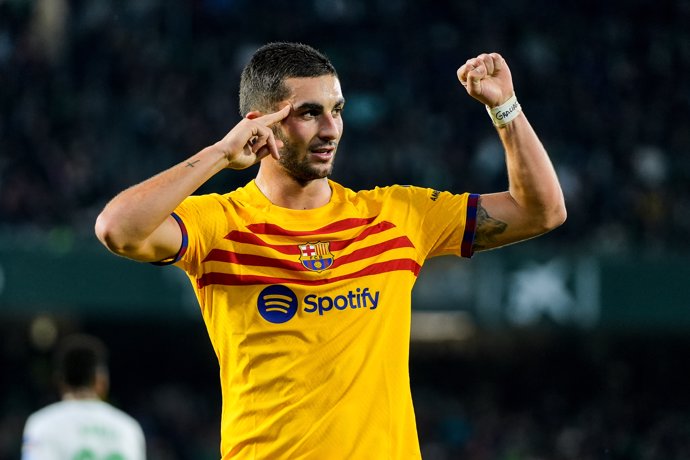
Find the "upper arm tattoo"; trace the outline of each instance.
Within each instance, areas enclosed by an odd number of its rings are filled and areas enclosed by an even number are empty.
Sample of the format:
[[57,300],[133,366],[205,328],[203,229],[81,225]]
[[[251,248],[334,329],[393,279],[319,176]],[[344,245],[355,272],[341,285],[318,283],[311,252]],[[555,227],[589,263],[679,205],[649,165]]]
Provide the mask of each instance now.
[[507,223],[491,217],[481,203],[481,197],[477,204],[475,236],[473,244],[473,250],[477,251],[496,247],[496,237],[501,234],[504,233],[507,227]]

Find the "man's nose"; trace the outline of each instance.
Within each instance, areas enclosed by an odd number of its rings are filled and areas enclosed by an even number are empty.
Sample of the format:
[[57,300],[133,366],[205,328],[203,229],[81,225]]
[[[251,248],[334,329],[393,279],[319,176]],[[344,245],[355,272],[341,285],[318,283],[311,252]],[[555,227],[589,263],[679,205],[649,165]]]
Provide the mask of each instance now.
[[339,119],[328,113],[322,117],[322,121],[320,126],[319,137],[326,139],[335,139],[339,138],[342,128],[342,124]]

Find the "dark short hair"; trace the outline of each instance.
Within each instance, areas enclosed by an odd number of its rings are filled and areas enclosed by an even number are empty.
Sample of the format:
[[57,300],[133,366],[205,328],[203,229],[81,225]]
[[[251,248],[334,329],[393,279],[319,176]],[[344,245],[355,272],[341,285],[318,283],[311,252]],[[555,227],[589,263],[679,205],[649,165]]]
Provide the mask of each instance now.
[[55,353],[56,375],[58,382],[72,388],[83,388],[92,386],[95,381],[97,372],[101,369],[105,369],[107,365],[107,349],[101,340],[93,336],[82,334],[65,337],[59,345]]
[[263,45],[255,52],[241,73],[239,100],[240,115],[244,116],[249,112],[254,110],[267,111],[274,110],[275,104],[290,96],[284,81],[289,78],[308,78],[329,75],[338,76],[335,68],[324,54],[310,46],[301,43],[276,42]]

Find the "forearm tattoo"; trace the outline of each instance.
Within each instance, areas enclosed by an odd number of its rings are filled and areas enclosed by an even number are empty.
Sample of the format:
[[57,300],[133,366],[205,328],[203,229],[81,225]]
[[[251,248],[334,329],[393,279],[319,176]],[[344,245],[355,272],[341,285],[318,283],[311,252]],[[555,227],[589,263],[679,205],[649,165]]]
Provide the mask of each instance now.
[[491,217],[482,205],[480,200],[477,205],[475,237],[473,245],[473,250],[477,251],[491,248],[496,246],[496,238],[505,231],[507,227],[507,223]]
[[188,161],[187,160],[186,166],[189,167],[195,167],[193,166],[201,160],[196,160],[192,162]]

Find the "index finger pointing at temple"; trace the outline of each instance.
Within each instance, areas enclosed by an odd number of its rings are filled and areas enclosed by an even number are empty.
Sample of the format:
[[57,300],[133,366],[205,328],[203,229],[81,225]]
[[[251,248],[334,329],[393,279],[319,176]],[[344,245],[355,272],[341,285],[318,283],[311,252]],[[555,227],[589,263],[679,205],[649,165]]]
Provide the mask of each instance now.
[[291,108],[291,104],[288,104],[281,109],[275,112],[267,114],[257,118],[255,121],[261,122],[265,126],[270,126],[286,118],[290,112]]

